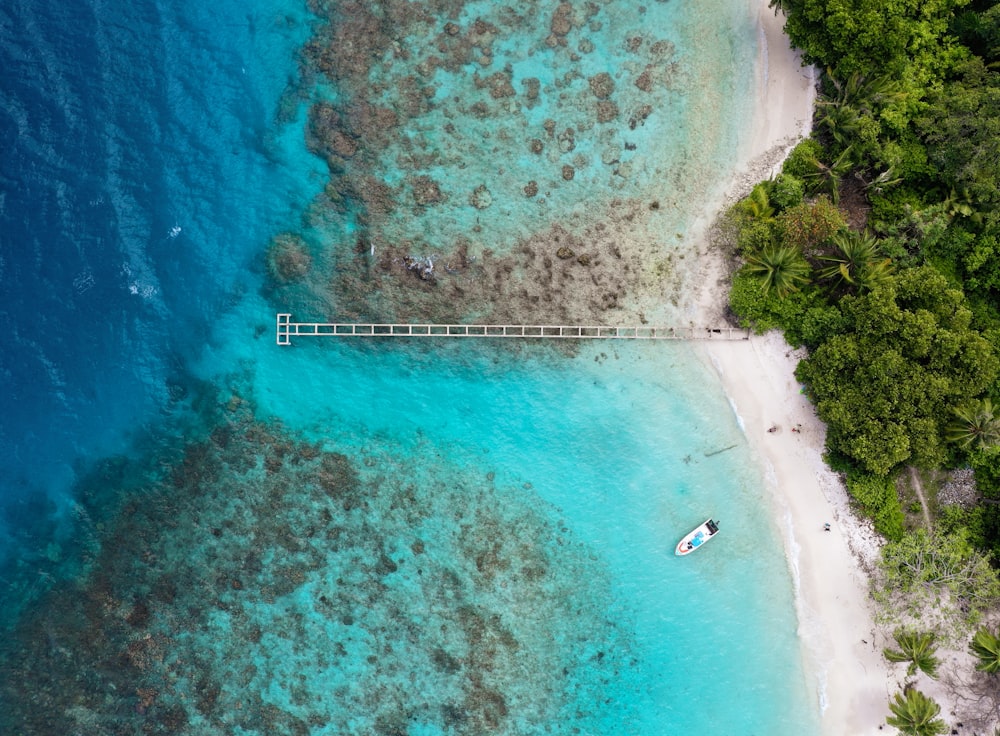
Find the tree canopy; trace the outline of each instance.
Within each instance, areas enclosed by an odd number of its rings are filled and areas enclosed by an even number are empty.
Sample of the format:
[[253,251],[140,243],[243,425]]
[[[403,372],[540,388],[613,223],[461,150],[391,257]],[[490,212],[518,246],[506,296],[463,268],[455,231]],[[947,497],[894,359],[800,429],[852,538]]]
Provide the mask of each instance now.
[[828,424],[828,445],[872,474],[884,476],[900,464],[909,462],[926,467],[940,466],[946,458],[945,433],[954,407],[967,397],[981,394],[996,378],[1000,366],[990,344],[970,326],[972,316],[960,291],[949,286],[947,280],[932,268],[921,267],[902,270],[872,290],[858,296],[846,296],[837,304],[847,326],[843,333],[831,336],[799,365],[797,375],[805,383],[821,418]]
[[795,46],[803,50],[806,62],[832,68],[837,76],[844,77],[857,72],[867,73],[874,69],[881,69],[895,76],[902,76],[909,70],[917,69],[922,72],[917,82],[924,85],[931,73],[937,73],[962,54],[962,48],[947,31],[955,10],[967,4],[968,0],[773,0],[772,4],[783,10],[787,16],[786,31]]

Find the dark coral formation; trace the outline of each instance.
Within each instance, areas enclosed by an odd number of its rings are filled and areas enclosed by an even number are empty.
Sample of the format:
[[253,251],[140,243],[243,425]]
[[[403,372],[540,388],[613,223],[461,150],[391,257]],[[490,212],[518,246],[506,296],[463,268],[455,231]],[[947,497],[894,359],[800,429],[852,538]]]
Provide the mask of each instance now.
[[300,236],[292,233],[284,233],[275,237],[268,248],[267,259],[268,273],[273,280],[280,284],[285,284],[304,279],[309,272],[312,263],[312,259],[307,246]]
[[[620,304],[636,288],[665,288],[671,287],[669,259],[660,262],[652,274],[643,262],[643,255],[622,249],[615,229],[600,222],[577,235],[559,224],[520,241],[515,252],[503,256],[485,248],[479,256],[470,256],[471,241],[460,241],[450,250],[419,258],[412,255],[413,244],[391,245],[381,242],[373,250],[366,244],[368,258],[346,257],[339,261],[333,289],[338,295],[336,313],[358,320],[457,322],[464,314],[476,314],[481,321],[496,323],[566,324],[580,321],[597,324],[614,323]],[[630,220],[651,209],[647,203],[616,202],[616,209],[607,219],[618,229],[627,229]],[[534,197],[543,193],[530,183],[523,188],[522,196]],[[586,253],[584,260],[575,260],[576,255]]]
[[[355,459],[323,445],[299,441],[246,416],[244,401],[230,404],[230,421],[190,447],[174,468],[157,469],[143,493],[131,496],[105,528],[100,551],[83,582],[57,586],[4,644],[4,667],[0,674],[0,732],[37,736],[56,734],[201,734],[405,733],[415,723],[432,724],[439,733],[465,734],[539,732],[554,721],[589,732],[588,719],[611,706],[603,702],[628,669],[628,643],[608,621],[609,592],[587,554],[521,489],[494,489],[492,477],[422,460],[433,453],[422,447],[387,452],[371,449]],[[600,662],[588,659],[600,648]]]
[[[609,235],[647,194],[594,201],[594,192],[619,190],[631,185],[631,161],[644,153],[630,134],[666,105],[676,70],[673,43],[646,33],[643,9],[609,11],[610,0],[581,3],[540,2],[471,12],[466,0],[433,0],[426,2],[348,0],[333,4],[314,2],[314,11],[326,20],[305,49],[306,78],[319,72],[336,90],[335,101],[316,101],[309,114],[308,146],[327,162],[332,180],[317,204],[335,210],[332,219],[314,208],[313,220],[329,225],[333,257],[324,260],[329,270],[312,278],[308,299],[332,287],[337,319],[464,319],[486,317],[524,322],[539,318],[607,321],[636,318],[601,314],[638,296],[646,286],[634,264],[638,256],[621,235]],[[529,252],[554,251],[551,232],[596,239],[586,272],[554,274]],[[595,41],[622,61],[613,69],[585,74],[579,60],[595,51]],[[524,59],[533,55],[557,71],[553,79],[524,75]],[[586,203],[588,217],[578,222],[563,215],[578,202]],[[562,286],[584,293],[566,304]],[[631,29],[620,14],[632,12]],[[617,38],[603,29],[622,27]],[[610,233],[604,243],[598,225]],[[539,107],[550,117],[539,120]]]

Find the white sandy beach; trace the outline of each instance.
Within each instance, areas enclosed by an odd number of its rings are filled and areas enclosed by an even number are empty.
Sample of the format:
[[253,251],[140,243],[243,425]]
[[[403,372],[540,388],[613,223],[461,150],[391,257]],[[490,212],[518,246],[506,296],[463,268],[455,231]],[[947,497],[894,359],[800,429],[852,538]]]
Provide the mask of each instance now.
[[[868,579],[858,559],[871,559],[878,550],[871,532],[856,521],[847,508],[846,491],[821,458],[826,431],[792,374],[798,358],[777,332],[743,341],[706,343],[702,351],[720,377],[754,454],[761,460],[774,493],[775,509],[796,583],[800,636],[804,642],[807,670],[813,674],[822,709],[823,734],[853,736],[876,734],[888,713],[887,702],[892,693],[890,672],[881,652],[885,642],[876,634],[868,589]],[[824,531],[824,523],[831,523],[831,532]]]
[[[814,679],[822,711],[823,733],[832,736],[858,736],[883,733],[888,701],[896,686],[881,652],[885,643],[876,632],[863,560],[873,560],[878,551],[875,536],[854,518],[848,509],[846,491],[821,460],[826,432],[792,374],[799,358],[776,333],[744,341],[706,343],[703,348],[704,358],[719,375],[753,451],[764,466],[797,588],[800,636],[804,645],[807,671]],[[814,74],[803,66],[782,31],[783,19],[761,2],[759,7],[762,47],[754,134],[745,169],[737,176],[730,199],[745,195],[754,183],[773,175],[793,144],[809,131],[814,94]],[[702,301],[703,315],[719,315],[720,305]],[[832,531],[823,531],[828,521]]]

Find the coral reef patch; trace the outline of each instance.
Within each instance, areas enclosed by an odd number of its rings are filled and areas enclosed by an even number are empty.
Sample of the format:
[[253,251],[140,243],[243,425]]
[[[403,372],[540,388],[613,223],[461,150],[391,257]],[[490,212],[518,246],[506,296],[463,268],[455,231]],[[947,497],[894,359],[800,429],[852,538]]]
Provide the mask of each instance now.
[[[684,95],[689,71],[675,41],[667,5],[639,6],[602,0],[577,5],[547,1],[497,6],[464,0],[313,3],[323,21],[304,53],[305,76],[318,90],[309,116],[308,145],[328,163],[331,181],[311,212],[309,224],[321,230],[328,253],[302,293],[286,295],[290,309],[320,309],[338,320],[567,322],[636,323],[647,304],[676,305],[680,292],[679,259],[691,244],[674,235],[687,229],[705,200],[701,182],[718,179],[695,169],[720,142],[717,122],[697,124],[697,135],[665,147],[663,135],[690,125]],[[562,237],[585,241],[589,263],[560,271],[547,266]],[[408,267],[414,261],[435,265],[427,274]],[[668,205],[654,210],[646,204],[660,198]]]
[[116,517],[104,526],[99,551],[88,574],[75,583],[60,583],[29,613],[3,645],[0,732],[24,734],[205,734],[411,733],[496,734],[595,732],[599,718],[627,718],[633,649],[599,563],[559,522],[556,513],[522,488],[496,488],[493,474],[485,469],[459,469],[428,446],[394,447],[384,442],[352,450],[298,439],[251,418],[243,401],[230,404],[230,420],[187,448],[180,463],[158,470],[141,493],[129,495]]

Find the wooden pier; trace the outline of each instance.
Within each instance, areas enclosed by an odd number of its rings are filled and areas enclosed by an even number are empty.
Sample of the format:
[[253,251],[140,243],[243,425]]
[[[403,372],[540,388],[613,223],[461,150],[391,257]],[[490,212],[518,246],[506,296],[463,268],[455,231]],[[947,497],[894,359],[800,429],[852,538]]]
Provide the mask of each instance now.
[[276,340],[278,345],[290,345],[293,337],[439,338],[474,338],[619,339],[644,340],[748,340],[750,335],[749,330],[727,326],[721,327],[588,326],[548,325],[424,324],[291,322],[291,314],[283,313],[276,317]]

